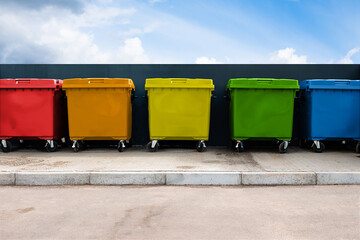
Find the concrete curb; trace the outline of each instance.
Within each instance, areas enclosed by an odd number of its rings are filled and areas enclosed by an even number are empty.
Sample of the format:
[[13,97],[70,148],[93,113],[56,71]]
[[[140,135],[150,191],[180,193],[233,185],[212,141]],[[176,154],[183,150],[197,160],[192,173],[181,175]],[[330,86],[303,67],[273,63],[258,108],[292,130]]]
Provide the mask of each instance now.
[[89,178],[89,173],[59,172],[22,172],[20,173],[15,173],[15,185],[37,186],[44,185],[85,185],[90,183]]
[[90,174],[90,184],[93,185],[165,185],[166,181],[166,173],[160,173],[138,172],[119,172],[113,173],[95,172]]
[[244,172],[242,175],[242,184],[245,185],[316,185],[316,174],[312,172]]
[[169,185],[241,185],[241,173],[239,172],[202,172],[200,173],[196,172],[192,172],[188,173],[185,172],[181,173],[166,173],[166,184]]
[[321,185],[328,184],[333,184],[331,185],[340,184],[360,184],[360,172],[321,172],[317,173],[317,184]]
[[229,185],[233,186],[246,185],[261,185],[265,186],[270,185],[329,185],[340,184],[345,185],[356,184],[360,184],[360,172],[0,172],[0,185],[42,186],[47,185]]
[[15,173],[0,172],[0,186],[3,185],[3,186],[6,185],[14,185],[15,183]]

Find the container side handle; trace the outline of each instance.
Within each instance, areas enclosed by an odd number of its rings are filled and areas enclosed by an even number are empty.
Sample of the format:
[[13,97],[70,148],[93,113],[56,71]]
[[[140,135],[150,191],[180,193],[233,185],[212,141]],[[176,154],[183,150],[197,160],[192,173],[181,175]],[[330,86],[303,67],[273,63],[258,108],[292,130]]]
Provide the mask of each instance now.
[[347,81],[335,81],[335,84],[338,85],[350,85],[350,80],[345,80]]
[[263,80],[260,79],[256,81],[258,82],[256,83],[261,84],[272,84],[273,81],[271,80],[267,80],[263,79]]
[[30,84],[30,80],[18,80],[17,78],[16,83],[17,84]]
[[103,83],[104,83],[104,79],[89,79],[88,82],[88,84]]
[[171,80],[172,85],[173,84],[181,83],[185,83],[188,81],[185,79],[180,79],[176,80]]

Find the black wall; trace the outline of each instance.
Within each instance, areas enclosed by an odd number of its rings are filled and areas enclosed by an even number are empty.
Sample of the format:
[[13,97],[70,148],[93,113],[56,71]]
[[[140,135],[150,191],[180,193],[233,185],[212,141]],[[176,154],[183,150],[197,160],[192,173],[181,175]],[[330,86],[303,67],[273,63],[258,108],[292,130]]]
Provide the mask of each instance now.
[[[114,77],[129,78],[133,79],[136,89],[136,97],[133,107],[133,138],[134,144],[143,144],[147,143],[149,137],[148,132],[147,103],[146,99],[142,97],[145,93],[144,87],[146,78],[160,77],[164,78],[171,77],[198,78],[210,78],[214,80],[215,90],[214,94],[217,98],[212,100],[210,131],[210,136],[209,145],[227,145],[229,141],[228,118],[227,100],[223,99],[227,82],[229,78],[248,77],[287,78],[301,80],[317,78],[344,79],[360,79],[360,64],[344,65],[319,65],[315,64],[299,65],[290,65],[280,64],[276,65],[238,64],[201,65],[191,64],[180,65],[170,64],[134,64],[94,65],[88,64],[74,65],[56,64],[52,65],[44,64],[37,65],[29,64],[2,64],[0,67],[0,78],[57,78],[61,79],[83,77]],[[295,105],[294,135],[297,136],[297,126],[298,112]]]

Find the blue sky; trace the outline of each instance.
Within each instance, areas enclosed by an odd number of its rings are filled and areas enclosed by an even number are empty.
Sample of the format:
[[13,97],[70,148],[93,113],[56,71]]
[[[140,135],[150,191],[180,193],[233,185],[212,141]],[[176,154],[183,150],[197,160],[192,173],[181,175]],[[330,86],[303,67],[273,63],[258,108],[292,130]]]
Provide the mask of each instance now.
[[112,0],[47,0],[0,0],[0,63],[229,63],[233,64],[242,63],[360,63],[360,0],[227,0],[201,0]]

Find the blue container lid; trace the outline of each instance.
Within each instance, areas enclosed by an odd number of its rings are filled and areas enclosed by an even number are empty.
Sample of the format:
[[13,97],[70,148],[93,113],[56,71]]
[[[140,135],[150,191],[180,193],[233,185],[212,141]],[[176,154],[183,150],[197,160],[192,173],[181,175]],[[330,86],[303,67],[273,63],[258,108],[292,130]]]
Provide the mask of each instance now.
[[305,80],[299,83],[300,87],[300,89],[329,89],[350,90],[360,90],[360,80],[339,79],[312,79],[308,80]]

